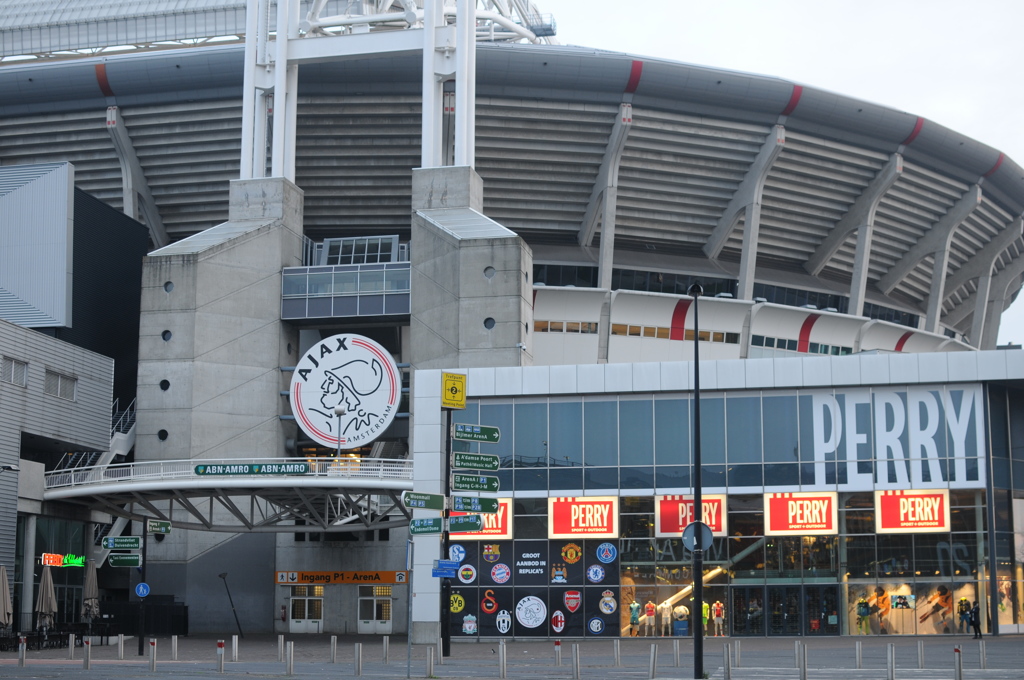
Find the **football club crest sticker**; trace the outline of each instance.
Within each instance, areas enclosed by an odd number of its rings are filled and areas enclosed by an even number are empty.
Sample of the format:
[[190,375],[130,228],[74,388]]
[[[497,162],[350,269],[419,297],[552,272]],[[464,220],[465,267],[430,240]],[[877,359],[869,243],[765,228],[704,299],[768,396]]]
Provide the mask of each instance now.
[[484,613],[493,614],[498,610],[498,604],[494,596],[494,591],[490,589],[484,590],[484,596],[481,602],[481,608]]
[[460,563],[466,558],[466,550],[459,544],[454,544],[449,547],[449,559]]
[[491,563],[497,562],[500,557],[500,552],[499,545],[495,544],[485,544],[483,547],[482,556],[485,561]]
[[450,611],[453,613],[458,613],[462,611],[465,607],[465,601],[462,595],[455,593],[450,596]]
[[565,627],[565,619],[564,615],[560,610],[556,610],[552,616],[551,621],[552,628],[555,633],[561,633]]
[[594,564],[587,568],[586,574],[589,581],[596,584],[604,580],[606,572],[602,566]]
[[615,560],[617,556],[617,548],[611,543],[606,542],[599,545],[596,552],[598,560],[605,564],[609,564]]
[[553,564],[551,571],[551,584],[564,584],[568,582],[567,577],[566,566],[563,564]]
[[574,543],[569,543],[562,548],[561,555],[567,564],[575,564],[580,560],[583,554],[582,548],[578,545]]
[[536,628],[544,624],[547,619],[547,611],[546,606],[542,600],[535,596],[528,596],[521,599],[516,607],[516,617],[520,624],[528,628]]
[[509,567],[503,563],[497,563],[491,570],[491,578],[495,583],[502,584],[508,582],[511,577],[511,571]]
[[570,613],[575,613],[580,608],[582,601],[582,593],[578,590],[571,590],[565,592],[563,596],[563,602]]
[[477,618],[471,614],[467,614],[464,618],[462,628],[462,633],[469,635],[473,635],[477,633]]
[[614,613],[617,608],[617,603],[614,597],[614,593],[610,590],[602,591],[602,598],[599,603],[599,607],[602,613],[609,615]]
[[601,618],[597,617],[592,617],[588,622],[588,628],[591,633],[597,635],[601,634],[605,628],[605,623]]
[[465,584],[471,584],[476,578],[476,570],[472,565],[466,564],[461,566],[458,572],[458,577],[461,582]]
[[507,634],[511,628],[512,620],[511,615],[508,610],[502,610],[497,614],[496,621],[496,626],[501,634]]

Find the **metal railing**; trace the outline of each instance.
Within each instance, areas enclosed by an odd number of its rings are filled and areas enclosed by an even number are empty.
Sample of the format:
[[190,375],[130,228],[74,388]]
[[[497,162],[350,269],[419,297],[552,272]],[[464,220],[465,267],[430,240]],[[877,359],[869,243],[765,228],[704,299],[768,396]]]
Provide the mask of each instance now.
[[197,466],[226,466],[305,463],[307,472],[298,474],[276,475],[253,473],[244,473],[217,475],[217,479],[263,479],[290,477],[305,478],[316,477],[410,481],[413,477],[412,461],[389,459],[324,459],[312,460],[293,458],[255,459],[198,459],[141,462],[52,471],[45,474],[45,488],[50,489],[122,482],[212,479],[213,475],[196,473]]

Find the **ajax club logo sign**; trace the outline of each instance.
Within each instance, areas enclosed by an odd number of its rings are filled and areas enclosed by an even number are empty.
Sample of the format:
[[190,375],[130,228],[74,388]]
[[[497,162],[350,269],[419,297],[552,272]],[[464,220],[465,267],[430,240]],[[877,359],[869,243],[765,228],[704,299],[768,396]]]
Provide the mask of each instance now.
[[[350,449],[364,445],[379,437],[391,423],[396,415],[401,393],[401,380],[395,361],[383,347],[369,338],[357,335],[345,334],[330,337],[314,345],[296,366],[290,388],[292,411],[302,430],[315,441],[326,447]],[[345,412],[339,417],[335,407],[341,407]]]

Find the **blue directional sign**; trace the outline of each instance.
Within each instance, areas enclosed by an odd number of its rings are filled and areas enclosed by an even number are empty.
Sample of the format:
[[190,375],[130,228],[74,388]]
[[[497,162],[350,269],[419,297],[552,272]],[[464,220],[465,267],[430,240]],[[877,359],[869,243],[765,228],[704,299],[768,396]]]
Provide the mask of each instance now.
[[432,577],[439,578],[456,578],[457,574],[455,569],[432,569]]
[[135,591],[136,595],[141,598],[145,598],[149,594],[151,590],[149,585],[145,582],[141,582],[136,586]]
[[443,560],[439,559],[434,561],[434,568],[445,570],[456,570],[460,567],[460,562],[455,560]]

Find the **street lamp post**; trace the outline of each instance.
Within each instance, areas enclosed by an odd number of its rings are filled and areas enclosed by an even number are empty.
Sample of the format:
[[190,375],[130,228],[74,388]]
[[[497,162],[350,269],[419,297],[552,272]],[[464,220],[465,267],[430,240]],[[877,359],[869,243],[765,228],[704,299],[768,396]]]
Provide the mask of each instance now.
[[341,403],[334,407],[334,412],[338,418],[337,447],[337,455],[340,460],[341,454],[342,432],[342,418],[348,413],[345,404]]
[[[698,304],[699,298],[704,292],[700,283],[693,283],[687,290],[688,294],[693,297],[694,323],[694,413],[693,458],[694,516],[698,522],[703,522],[702,501],[701,449],[700,430],[701,425],[700,410],[699,343],[699,325]],[[695,542],[693,552],[693,581],[695,630],[694,635],[694,679],[704,678],[703,655],[703,563],[704,551],[702,531],[698,529],[695,533]]]
[[244,637],[233,601],[227,581],[228,572],[223,572],[218,575],[223,581],[229,598],[229,601],[239,633],[239,638],[244,638]]

